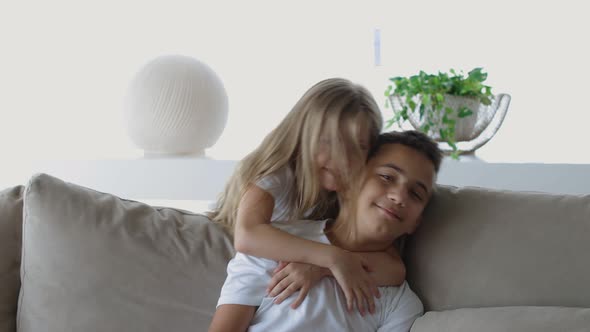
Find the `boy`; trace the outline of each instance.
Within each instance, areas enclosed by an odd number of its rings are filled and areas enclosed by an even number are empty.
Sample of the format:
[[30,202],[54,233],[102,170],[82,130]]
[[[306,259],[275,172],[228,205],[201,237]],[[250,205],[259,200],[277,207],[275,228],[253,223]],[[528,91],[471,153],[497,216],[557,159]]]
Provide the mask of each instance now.
[[[383,251],[396,239],[403,235],[413,233],[419,224],[422,212],[431,195],[442,157],[437,145],[424,134],[414,131],[383,133],[369,156],[362,185],[354,202],[343,201],[336,221],[299,221],[294,224],[274,224],[284,230],[301,237],[337,246],[348,251]],[[362,315],[357,312],[347,312],[345,299],[334,278],[324,278],[312,288],[299,308],[292,311],[287,304],[273,304],[273,298],[266,296],[266,287],[276,266],[276,262],[238,253],[228,266],[228,276],[221,292],[217,310],[209,331],[287,331],[291,330],[304,331],[322,330],[355,331],[409,331],[414,320],[422,314],[423,310],[421,302],[405,282],[399,287],[379,287],[381,295],[376,301],[374,315]]]

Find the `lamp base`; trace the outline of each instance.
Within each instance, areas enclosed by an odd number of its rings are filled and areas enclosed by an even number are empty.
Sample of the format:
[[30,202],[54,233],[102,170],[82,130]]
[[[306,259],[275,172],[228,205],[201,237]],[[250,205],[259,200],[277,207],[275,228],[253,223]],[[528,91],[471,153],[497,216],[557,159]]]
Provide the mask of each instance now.
[[206,151],[203,150],[196,152],[188,152],[184,153],[180,152],[174,152],[174,153],[162,151],[144,151],[144,158],[147,159],[170,158],[204,158],[205,156],[205,152]]

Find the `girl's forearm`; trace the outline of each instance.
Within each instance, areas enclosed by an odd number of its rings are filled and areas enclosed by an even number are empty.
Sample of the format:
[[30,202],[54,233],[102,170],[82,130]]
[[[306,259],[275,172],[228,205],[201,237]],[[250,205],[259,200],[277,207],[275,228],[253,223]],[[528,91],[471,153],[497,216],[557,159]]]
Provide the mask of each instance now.
[[[371,271],[369,272],[373,277],[378,287],[379,286],[398,286],[402,284],[405,279],[406,271],[405,266],[402,261],[395,258],[383,252],[358,252],[369,264]],[[328,268],[320,267],[322,275],[333,277],[332,271]]]
[[399,286],[404,282],[406,275],[406,268],[401,258],[392,256],[386,252],[358,252],[367,262],[369,266],[369,272],[375,280],[378,286]]
[[237,251],[251,255],[278,261],[307,263],[329,268],[337,261],[342,249],[333,247],[329,245],[297,237],[274,227],[270,223],[274,207],[274,199],[269,193],[252,184],[242,198],[237,214],[237,220],[234,232],[234,245]]
[[[300,238],[280,230],[269,224],[261,224],[245,228],[241,227],[236,228],[235,246],[237,251],[250,255],[278,261],[307,263],[325,268],[326,275],[331,275],[330,268],[334,266],[335,262],[342,249],[334,246]],[[400,286],[406,278],[406,269],[400,257],[386,252],[357,252],[367,261],[370,272],[378,286]]]
[[337,255],[343,250],[334,246],[300,238],[278,229],[269,224],[260,224],[247,227],[236,227],[235,236],[235,246],[237,251],[250,255],[261,257],[278,261],[307,263],[326,268],[330,268],[335,262]]

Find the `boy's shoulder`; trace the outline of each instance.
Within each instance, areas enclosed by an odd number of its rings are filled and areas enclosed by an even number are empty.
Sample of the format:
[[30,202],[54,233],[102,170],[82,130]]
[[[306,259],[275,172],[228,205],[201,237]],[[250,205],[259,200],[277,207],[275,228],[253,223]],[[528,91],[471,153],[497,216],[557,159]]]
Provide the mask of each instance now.
[[380,300],[384,311],[383,322],[384,326],[401,326],[409,323],[408,330],[414,320],[423,314],[424,310],[422,302],[410,287],[406,280],[399,286],[378,287],[381,294]]

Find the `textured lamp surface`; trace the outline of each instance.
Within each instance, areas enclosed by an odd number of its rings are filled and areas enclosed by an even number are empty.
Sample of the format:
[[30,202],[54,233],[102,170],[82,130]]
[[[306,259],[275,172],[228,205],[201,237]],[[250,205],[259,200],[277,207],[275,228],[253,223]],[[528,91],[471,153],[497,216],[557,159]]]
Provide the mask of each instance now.
[[145,65],[134,77],[129,87],[125,98],[124,115],[129,136],[138,147],[144,150],[146,156],[171,155],[188,155],[203,156],[205,149],[214,145],[222,133],[227,121],[228,105],[228,98],[222,82],[213,70],[204,63],[191,57],[176,55],[158,57]]

